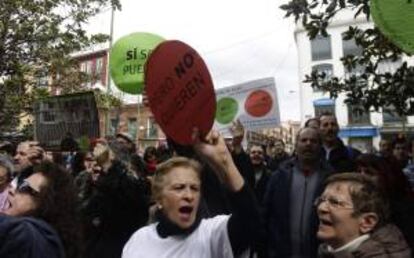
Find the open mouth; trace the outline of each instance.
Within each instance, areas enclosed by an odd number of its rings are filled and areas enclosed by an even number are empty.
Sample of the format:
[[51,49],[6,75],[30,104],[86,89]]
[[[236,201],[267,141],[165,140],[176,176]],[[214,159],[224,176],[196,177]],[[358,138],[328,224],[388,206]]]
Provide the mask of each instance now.
[[190,215],[192,213],[193,209],[193,207],[191,206],[183,206],[179,208],[179,212],[182,214],[185,214]]
[[332,224],[332,222],[326,219],[320,218],[319,217],[320,225],[327,226],[331,226]]
[[187,205],[179,208],[180,220],[184,222],[190,222],[192,217],[192,215],[194,208],[191,206]]

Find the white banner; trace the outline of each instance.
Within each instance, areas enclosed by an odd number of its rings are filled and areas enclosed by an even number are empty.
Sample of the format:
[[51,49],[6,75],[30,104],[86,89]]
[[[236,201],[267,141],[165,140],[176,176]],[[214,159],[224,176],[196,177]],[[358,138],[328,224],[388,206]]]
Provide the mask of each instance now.
[[224,135],[229,135],[229,128],[234,120],[239,119],[245,128],[245,131],[276,127],[280,124],[280,118],[279,107],[275,82],[273,78],[265,78],[228,87],[222,88],[216,90],[217,106],[214,127],[216,129]]

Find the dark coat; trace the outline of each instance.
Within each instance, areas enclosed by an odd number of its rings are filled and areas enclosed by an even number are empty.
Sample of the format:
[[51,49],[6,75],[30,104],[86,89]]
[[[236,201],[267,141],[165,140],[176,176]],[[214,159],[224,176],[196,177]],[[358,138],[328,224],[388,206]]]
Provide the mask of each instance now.
[[[228,197],[229,193],[228,189],[221,183],[216,175],[212,169],[205,163],[201,174],[202,188],[202,197],[200,205],[200,210],[202,218],[211,217],[223,214],[228,214],[232,213],[232,208]],[[241,153],[232,155],[233,160],[240,173],[252,190],[255,183],[253,168],[248,155],[243,151]]]
[[[355,172],[356,170],[356,165],[355,160],[361,153],[360,151],[354,148],[347,146],[344,145],[343,141],[338,138],[338,145],[332,150],[331,150],[328,162],[332,167],[333,168],[335,173],[350,172]],[[326,152],[324,148],[322,148],[322,156],[326,158]]]
[[263,206],[264,199],[266,192],[268,183],[270,179],[271,175],[271,171],[265,167],[263,167],[263,172],[261,176],[257,182],[255,182],[254,188],[254,192],[260,206]]
[[86,248],[86,252],[85,257],[117,258],[121,257],[123,247],[133,233],[139,228],[145,225],[148,219],[148,214],[149,198],[146,184],[128,174],[125,167],[119,162],[115,162],[106,174],[101,175],[95,184],[93,192],[88,200],[84,202],[81,212],[85,228]]
[[414,203],[413,199],[408,197],[401,196],[398,199],[393,197],[390,201],[391,222],[399,228],[403,234],[408,244],[413,251],[414,249],[414,219],[413,221],[414,215]]
[[334,254],[327,251],[326,245],[322,244],[319,249],[319,258],[349,258],[358,257],[362,258],[366,257],[387,258],[411,258],[411,252],[402,234],[397,227],[391,224],[382,227],[373,232],[369,238],[363,242],[361,244],[355,251],[351,252],[339,252]]
[[[291,247],[290,224],[290,202],[289,204],[292,181],[293,168],[297,162],[297,159],[293,158],[281,164],[281,165],[277,171],[273,173],[268,184],[264,202],[265,213],[264,217],[267,231],[267,244],[269,257],[286,258],[291,257],[292,248]],[[312,237],[310,243],[307,243],[313,252],[309,254],[309,258],[317,256],[317,248],[319,243],[316,238],[316,234],[318,226],[318,218],[316,213],[316,209],[314,209],[311,214],[311,227]],[[313,200],[323,192],[323,181],[332,173],[332,169],[326,162],[321,161],[318,173],[321,173],[319,185],[314,193]]]
[[249,155],[243,150],[238,154],[232,153],[232,157],[234,162],[240,173],[246,181],[251,188],[252,189],[253,189],[255,184],[255,180],[253,168]]
[[285,152],[284,151],[283,155],[282,155],[278,157],[273,157],[268,160],[268,168],[272,171],[276,171],[278,168],[280,164],[281,164],[290,158],[291,156]]
[[0,215],[0,257],[5,258],[15,258],[19,257],[24,258],[65,258],[64,249],[56,231],[48,224],[41,220],[29,217],[12,217],[5,215]]

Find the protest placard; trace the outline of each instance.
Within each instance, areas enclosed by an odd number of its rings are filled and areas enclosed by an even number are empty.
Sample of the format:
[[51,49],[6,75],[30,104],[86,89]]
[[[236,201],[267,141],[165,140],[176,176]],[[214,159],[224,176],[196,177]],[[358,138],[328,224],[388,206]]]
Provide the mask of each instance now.
[[216,106],[214,89],[211,77],[206,65],[198,53],[189,46],[182,42],[173,40],[161,43],[153,52],[147,62],[145,73],[145,80],[146,84],[145,89],[150,107],[155,119],[166,135],[170,137],[176,142],[185,145],[190,145],[193,141],[191,136],[194,127],[197,127],[203,135],[207,134],[211,129],[213,125]]
[[280,123],[280,119],[279,108],[275,83],[274,78],[265,78],[238,84],[233,86],[221,88],[216,90],[217,102],[217,107],[214,127],[224,135],[228,135],[232,121],[239,119],[247,131],[278,126]]

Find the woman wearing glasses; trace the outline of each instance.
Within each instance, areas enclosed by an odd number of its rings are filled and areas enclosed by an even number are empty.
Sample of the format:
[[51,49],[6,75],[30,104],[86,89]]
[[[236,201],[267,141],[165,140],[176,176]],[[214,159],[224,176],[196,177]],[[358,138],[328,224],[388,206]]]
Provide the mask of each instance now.
[[405,240],[402,234],[396,226],[389,223],[389,215],[388,202],[374,180],[365,175],[354,173],[341,173],[329,177],[326,182],[326,187],[320,198],[316,199],[315,203],[319,219],[319,225],[317,236],[323,243],[319,249],[319,258],[352,257],[374,257],[407,258],[411,257],[410,249]]
[[8,201],[10,206],[0,217],[0,257],[49,257],[47,258],[79,257],[79,229],[76,222],[76,194],[71,177],[67,171],[53,163],[47,162],[43,162],[34,169],[34,173],[26,179],[21,182],[16,188],[9,191]]

